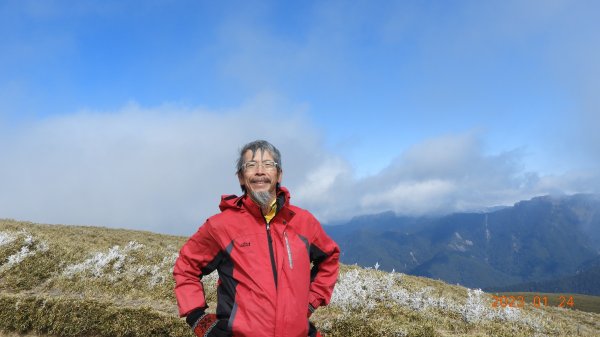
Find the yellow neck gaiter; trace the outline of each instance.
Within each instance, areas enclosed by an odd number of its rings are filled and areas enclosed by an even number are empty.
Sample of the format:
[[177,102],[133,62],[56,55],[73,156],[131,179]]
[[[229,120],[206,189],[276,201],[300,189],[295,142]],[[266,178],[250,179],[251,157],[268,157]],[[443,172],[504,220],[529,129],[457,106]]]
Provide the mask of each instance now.
[[264,215],[265,219],[268,222],[266,223],[270,223],[270,222],[276,214],[277,208],[276,197],[271,204],[270,207],[270,212],[269,210],[268,214]]

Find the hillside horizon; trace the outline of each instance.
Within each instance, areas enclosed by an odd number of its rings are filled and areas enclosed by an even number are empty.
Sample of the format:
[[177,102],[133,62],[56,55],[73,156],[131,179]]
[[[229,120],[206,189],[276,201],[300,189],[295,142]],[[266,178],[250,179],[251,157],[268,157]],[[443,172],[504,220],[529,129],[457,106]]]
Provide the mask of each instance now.
[[[190,329],[177,315],[171,272],[178,250],[187,238],[141,231],[79,226],[47,225],[11,220],[0,220],[0,330],[4,333],[26,333],[36,336],[192,336]],[[511,336],[548,335],[570,335],[593,336],[600,333],[600,314],[584,312],[552,306],[538,308],[532,303],[525,303],[524,308],[495,306],[492,296],[477,289],[470,289],[426,278],[353,266],[343,265],[330,306],[318,309],[312,318],[325,336],[507,336],[507,325]],[[214,311],[216,273],[204,278],[208,301]],[[96,317],[92,321],[81,318]]]

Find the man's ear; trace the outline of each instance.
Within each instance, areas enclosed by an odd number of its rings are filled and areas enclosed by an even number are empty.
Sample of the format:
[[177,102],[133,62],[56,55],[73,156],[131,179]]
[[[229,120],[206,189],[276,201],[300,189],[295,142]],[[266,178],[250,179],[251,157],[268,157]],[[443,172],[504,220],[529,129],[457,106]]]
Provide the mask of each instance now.
[[282,180],[283,172],[283,170],[280,170],[278,174],[277,184],[278,183],[280,184]]

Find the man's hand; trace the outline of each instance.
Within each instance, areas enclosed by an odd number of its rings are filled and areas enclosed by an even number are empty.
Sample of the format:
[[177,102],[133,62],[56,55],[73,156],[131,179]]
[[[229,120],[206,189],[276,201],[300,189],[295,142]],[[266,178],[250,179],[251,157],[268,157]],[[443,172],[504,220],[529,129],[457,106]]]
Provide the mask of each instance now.
[[[192,318],[199,317],[193,322],[188,322],[192,327],[194,334],[198,337],[227,337],[232,335],[227,331],[227,320],[219,320],[215,314],[210,314],[202,312],[197,312],[187,318]],[[202,315],[197,315],[200,313]]]
[[211,331],[217,324],[217,319],[215,314],[209,314],[205,313],[198,319],[192,328],[197,337],[202,337],[209,336]]

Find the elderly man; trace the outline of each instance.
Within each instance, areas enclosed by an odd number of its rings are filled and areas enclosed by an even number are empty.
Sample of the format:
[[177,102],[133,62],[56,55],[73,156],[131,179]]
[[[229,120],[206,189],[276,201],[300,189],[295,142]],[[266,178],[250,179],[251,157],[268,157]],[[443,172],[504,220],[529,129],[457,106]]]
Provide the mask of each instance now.
[[[279,336],[283,337],[320,336],[308,319],[312,312],[320,306],[328,304],[338,275],[339,248],[335,242],[326,235],[319,222],[307,211],[289,203],[290,196],[288,190],[280,185],[283,175],[280,152],[270,143],[260,140],[245,145],[241,150],[237,165],[237,175],[244,194],[240,197],[233,195],[223,196],[219,205],[221,213],[210,217],[184,245],[174,267],[175,289],[180,316],[184,316],[197,336]],[[207,313],[202,278],[216,269],[219,275],[216,315]]]

